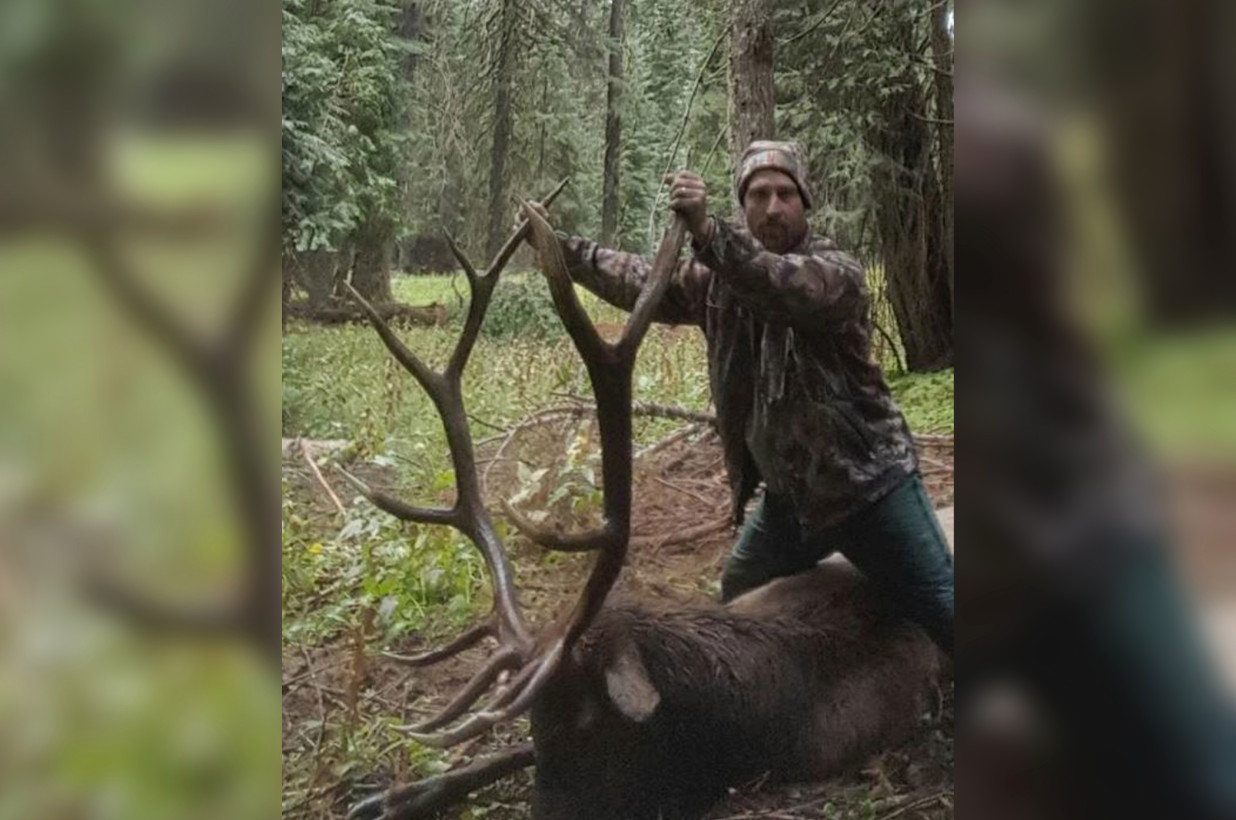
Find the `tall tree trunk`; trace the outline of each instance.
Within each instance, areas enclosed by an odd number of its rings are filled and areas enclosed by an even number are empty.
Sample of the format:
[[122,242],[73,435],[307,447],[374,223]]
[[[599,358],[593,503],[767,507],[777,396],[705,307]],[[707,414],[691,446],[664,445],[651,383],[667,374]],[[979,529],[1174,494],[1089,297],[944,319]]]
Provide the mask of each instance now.
[[[1111,174],[1127,238],[1140,268],[1147,309],[1152,319],[1168,325],[1225,318],[1236,310],[1236,170],[1231,146],[1236,145],[1236,116],[1231,89],[1216,69],[1230,54],[1223,17],[1230,4],[1189,0],[1161,5],[1142,0],[1118,3],[1105,0],[1086,6],[1081,21],[1087,34],[1082,55],[1088,62],[1110,154]],[[1122,37],[1111,37],[1110,20],[1119,18],[1123,26]]]
[[[539,126],[538,137],[538,157],[536,177],[538,181],[544,179],[546,134],[546,124],[543,118]],[[549,77],[547,72],[543,80],[543,85],[541,101],[541,111],[548,111],[549,101],[548,93]]]
[[[409,45],[421,40],[424,23],[419,0],[404,0],[398,28],[398,36]],[[405,161],[401,163],[396,171],[396,178],[402,192],[403,206],[403,217],[405,222],[410,221],[413,209],[412,194],[412,186],[409,173],[411,167],[412,151],[410,147],[405,152]],[[386,252],[387,264],[405,270],[412,265],[404,246],[396,246],[393,242]],[[411,87],[419,59],[417,51],[409,49],[404,55],[401,68],[404,80]],[[412,128],[412,106],[406,106],[400,117],[401,126],[405,132]]]
[[622,58],[624,34],[623,18],[625,4],[623,0],[611,0],[609,27],[609,56],[607,80],[606,143],[605,148],[602,211],[601,244],[607,247],[616,247],[618,220],[621,141],[621,105],[624,80]]
[[[421,40],[423,25],[423,16],[420,6],[419,0],[408,0],[404,4],[399,29],[399,37],[409,43]],[[419,54],[414,51],[410,50],[404,55],[402,68],[404,77],[410,84],[419,59]]]
[[[881,101],[880,115],[868,130],[867,141],[880,160],[872,177],[876,221],[888,296],[900,332],[907,368],[920,373],[951,366],[953,359],[953,317],[947,245],[941,213],[945,210],[934,152],[937,145],[927,113],[927,95],[909,64],[904,74],[889,85],[898,90]],[[920,41],[920,30],[909,17],[890,33],[891,44],[912,54]]]
[[772,0],[734,0],[731,21],[731,106],[732,138],[731,151],[735,167],[745,148],[752,140],[771,139],[775,136],[774,111],[774,48],[771,29],[772,21]]
[[512,39],[512,31],[514,24],[514,0],[502,0],[500,38],[494,84],[494,126],[490,168],[488,218],[486,249],[488,258],[493,258],[501,247],[506,227],[506,201],[505,168],[511,133],[511,79],[514,53]]
[[439,218],[444,229],[454,237],[459,237],[463,227],[462,194],[465,187],[465,180],[459,146],[449,136],[445,152],[445,174],[439,202]]
[[355,239],[355,256],[352,274],[352,286],[371,303],[385,303],[393,301],[390,277],[391,254],[393,242],[393,230],[383,226],[366,225],[358,232]]
[[340,256],[337,252],[325,249],[316,249],[296,254],[294,258],[295,269],[299,283],[306,292],[309,305],[315,309],[323,307],[329,302],[332,296]]
[[934,62],[934,81],[937,122],[936,126],[940,175],[941,216],[944,244],[944,252],[951,301],[955,296],[955,288],[953,195],[954,161],[953,42],[948,30],[948,3],[939,2],[933,7],[931,20],[932,32],[932,47]]

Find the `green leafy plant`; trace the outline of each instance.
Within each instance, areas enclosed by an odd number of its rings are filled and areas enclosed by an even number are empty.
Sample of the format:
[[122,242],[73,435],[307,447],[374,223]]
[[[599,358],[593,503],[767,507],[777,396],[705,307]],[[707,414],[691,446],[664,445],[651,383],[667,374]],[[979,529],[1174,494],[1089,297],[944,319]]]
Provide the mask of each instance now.
[[499,284],[482,331],[487,337],[500,339],[520,336],[541,339],[565,339],[565,332],[555,309],[547,287],[539,276],[528,275],[522,276],[506,276]]

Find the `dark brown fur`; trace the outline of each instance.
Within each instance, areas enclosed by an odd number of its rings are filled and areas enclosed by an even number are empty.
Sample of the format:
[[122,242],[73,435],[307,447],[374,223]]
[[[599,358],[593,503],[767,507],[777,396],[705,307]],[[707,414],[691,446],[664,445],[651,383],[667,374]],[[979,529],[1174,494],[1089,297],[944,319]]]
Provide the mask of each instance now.
[[686,818],[699,816],[731,786],[770,773],[775,780],[823,779],[879,750],[905,740],[920,724],[940,669],[939,653],[921,630],[886,613],[856,571],[844,563],[829,562],[814,571],[777,581],[715,610],[658,613],[618,604],[604,610],[531,714],[537,757],[537,790],[533,815],[540,820]]

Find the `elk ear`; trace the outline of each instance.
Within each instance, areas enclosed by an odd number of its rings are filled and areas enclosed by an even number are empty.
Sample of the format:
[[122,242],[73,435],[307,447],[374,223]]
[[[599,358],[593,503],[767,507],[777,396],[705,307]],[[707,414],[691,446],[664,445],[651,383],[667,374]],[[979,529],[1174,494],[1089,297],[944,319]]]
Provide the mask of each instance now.
[[620,712],[631,720],[641,723],[647,720],[654,712],[661,700],[660,694],[651,681],[635,644],[627,640],[619,650],[605,672],[606,688],[611,701]]

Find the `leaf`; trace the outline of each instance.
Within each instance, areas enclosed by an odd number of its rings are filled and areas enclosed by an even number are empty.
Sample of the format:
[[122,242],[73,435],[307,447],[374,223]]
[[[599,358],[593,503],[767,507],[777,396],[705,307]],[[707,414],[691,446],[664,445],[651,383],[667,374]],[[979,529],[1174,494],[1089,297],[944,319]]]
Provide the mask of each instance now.
[[380,622],[389,623],[394,612],[398,604],[398,598],[389,595],[383,597],[378,608],[377,615]]

